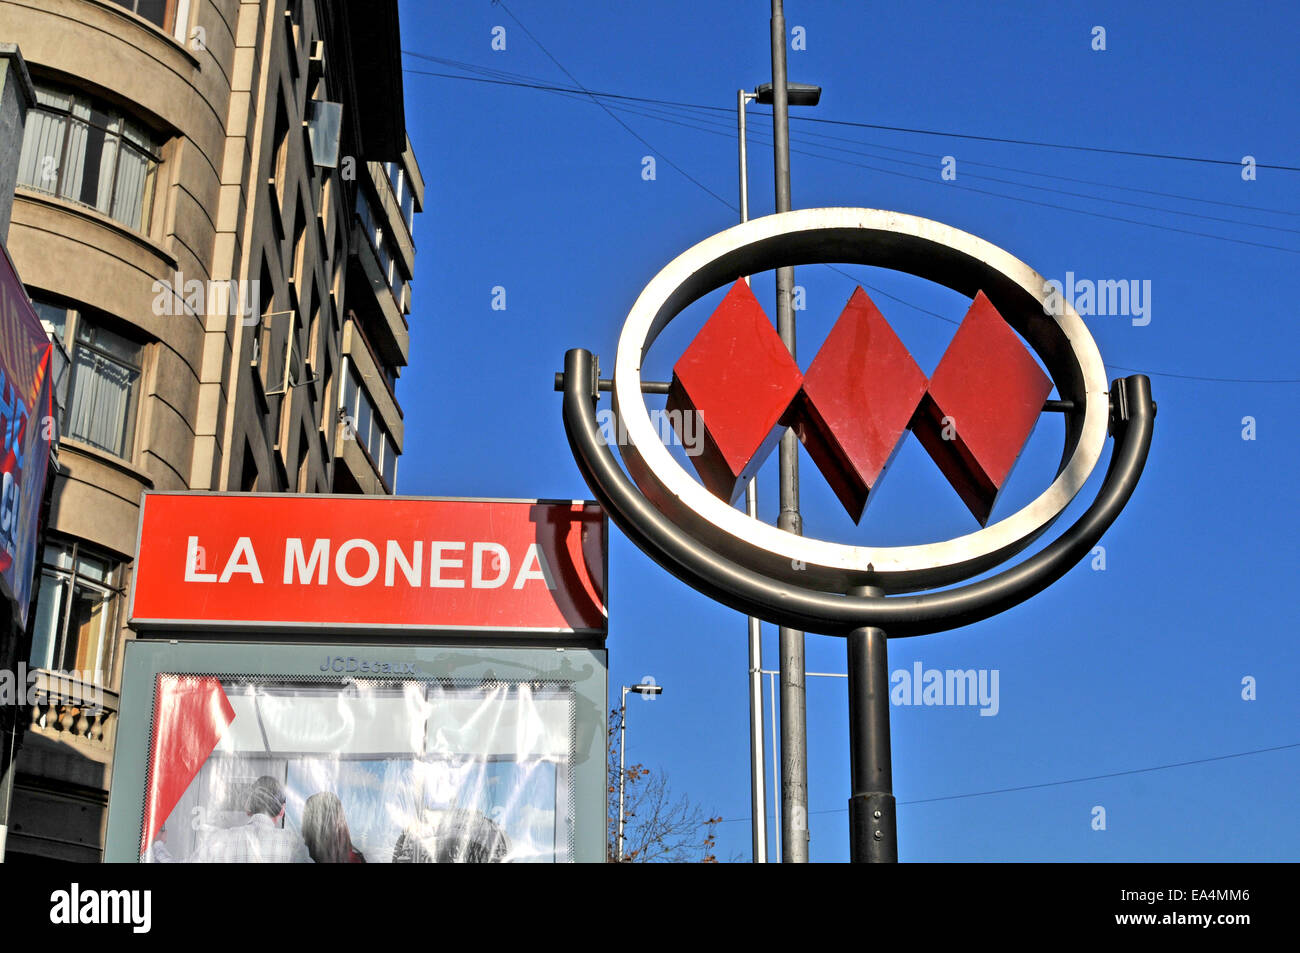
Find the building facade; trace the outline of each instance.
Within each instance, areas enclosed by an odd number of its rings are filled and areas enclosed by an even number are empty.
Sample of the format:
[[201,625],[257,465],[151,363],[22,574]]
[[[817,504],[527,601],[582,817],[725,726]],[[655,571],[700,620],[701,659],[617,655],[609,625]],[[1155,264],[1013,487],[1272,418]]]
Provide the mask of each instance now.
[[140,498],[148,490],[393,493],[405,434],[395,386],[409,351],[410,283],[414,273],[414,217],[423,206],[424,184],[405,131],[397,0],[0,0],[0,40],[20,44],[38,100],[26,116],[8,247],[43,323],[68,356],[68,371],[58,385],[59,459],[29,636],[38,692],[18,757],[7,857],[97,861],[101,855],[120,680]]

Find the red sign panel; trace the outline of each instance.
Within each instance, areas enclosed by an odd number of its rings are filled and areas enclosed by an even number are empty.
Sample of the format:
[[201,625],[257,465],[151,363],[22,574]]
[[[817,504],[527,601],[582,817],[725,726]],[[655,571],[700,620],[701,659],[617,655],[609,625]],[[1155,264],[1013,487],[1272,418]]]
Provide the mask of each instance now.
[[595,503],[318,496],[183,494],[145,495],[133,589],[132,624],[180,627],[489,630],[515,632],[604,634],[607,628],[606,590],[607,526],[603,512]]

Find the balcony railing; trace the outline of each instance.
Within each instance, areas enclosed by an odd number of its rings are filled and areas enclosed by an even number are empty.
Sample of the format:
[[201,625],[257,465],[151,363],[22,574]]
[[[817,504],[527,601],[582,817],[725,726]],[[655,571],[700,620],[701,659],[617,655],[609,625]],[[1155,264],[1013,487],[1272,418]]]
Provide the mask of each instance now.
[[29,732],[57,741],[70,741],[107,749],[112,747],[119,707],[119,697],[117,693],[62,673],[38,670],[33,688],[36,702],[29,710]]

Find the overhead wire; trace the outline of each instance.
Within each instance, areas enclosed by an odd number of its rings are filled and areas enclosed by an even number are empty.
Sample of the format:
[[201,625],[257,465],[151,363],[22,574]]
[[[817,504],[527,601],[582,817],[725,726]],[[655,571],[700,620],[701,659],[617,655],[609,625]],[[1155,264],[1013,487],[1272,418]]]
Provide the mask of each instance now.
[[[543,82],[534,77],[467,64],[410,50],[403,50],[403,54],[480,73],[492,79],[429,71],[407,70],[416,73],[444,78],[495,83],[555,92],[581,92],[592,97],[679,107],[718,113],[732,113],[729,107],[582,89],[573,89]],[[937,130],[928,130],[791,114],[791,121],[937,136],[1057,149],[1091,151],[1127,156],[1224,165],[1240,166],[1241,161],[1083,146],[999,137],[970,135]],[[1300,212],[1195,197],[1059,176],[988,163],[977,163],[994,168],[1117,188],[1277,214],[1300,217]],[[1262,163],[1256,163],[1256,168],[1284,171],[1300,171],[1300,167]],[[771,116],[769,112],[755,114]],[[880,148],[891,148],[876,144]]]
[[[1233,753],[1082,777],[979,791],[904,800],[897,801],[898,806],[909,806],[1028,791],[1116,778],[1211,763],[1292,749],[1300,748],[1300,742]],[[811,815],[847,814],[846,808],[809,811]],[[720,823],[750,822],[752,818],[748,816],[724,818]]]
[[[1170,214],[1186,216],[1210,221],[1299,235],[1300,229],[1254,222],[1159,206],[1038,185],[974,173],[965,173],[969,177],[1013,186]],[[697,117],[689,117],[689,122],[679,115],[666,115],[647,107],[612,106],[613,109],[735,140],[737,134],[733,124],[723,123],[730,131],[717,128],[719,122]],[[800,138],[792,137],[792,141],[822,149],[828,149],[918,168],[931,168],[928,164],[882,156],[875,153],[818,143],[809,143]],[[888,174],[892,172],[864,163],[849,162],[814,152],[791,148],[795,153],[851,165]],[[913,175],[908,177],[942,187],[950,184],[933,178]],[[1235,241],[1230,237],[1198,232],[1193,234],[1230,241]],[[1300,254],[1300,249],[1292,249],[1282,246],[1266,245],[1268,247]],[[1085,210],[1053,205],[1052,207],[1089,214]],[[983,167],[991,164],[962,160],[966,163]],[[931,155],[913,150],[895,150],[921,155]],[[987,193],[1016,200],[1016,196],[1007,196],[1002,193]],[[1124,219],[1156,227],[1163,227],[1158,224]],[[756,136],[754,140],[764,144],[771,144]],[[706,121],[711,125],[697,125]],[[829,137],[846,141],[840,137]]]
[[[695,124],[699,122],[713,122],[704,116],[685,117],[696,122],[686,122],[683,117],[663,115],[655,112],[670,104],[711,112],[731,112],[728,108],[667,101],[648,97],[637,97],[620,94],[598,93],[586,88],[555,58],[526,26],[502,3],[503,9],[557,67],[575,84],[575,89],[530,81],[535,78],[521,74],[461,63],[412,51],[402,51],[409,55],[477,72],[482,75],[470,77],[410,69],[406,71],[419,75],[428,75],[454,79],[466,79],[503,85],[530,88],[589,100],[602,108],[610,117],[647,148],[661,157],[673,168],[702,190],[734,212],[738,212],[738,208],[688,172],[615,115],[616,110],[712,134],[735,139],[735,134]],[[947,182],[942,184],[996,197],[1108,219],[1219,240],[1268,248],[1300,255],[1300,250],[1260,242],[1256,242],[1150,222],[1049,203],[989,190]],[[1172,372],[1144,371],[1152,375],[1187,380],[1227,383],[1284,384],[1300,383],[1300,379],[1278,378],[1269,379],[1221,377],[1181,374]],[[1065,191],[1066,194],[1091,200],[1131,205],[1172,214],[1179,214],[1211,219],[1250,227],[1258,227],[1291,232],[1295,230],[1228,219],[1218,219],[1180,210],[1150,206]],[[934,184],[933,179],[841,159],[795,148],[796,153],[864,168],[884,174],[889,174]],[[920,312],[952,324],[959,322],[871,285],[864,285],[873,291]],[[972,177],[989,179],[1007,184],[1048,191],[1060,191],[1025,183],[1017,183],[991,177],[976,175]],[[640,108],[631,106],[614,106],[601,102],[601,97],[640,104]],[[842,121],[822,120],[838,124],[871,128],[873,124],[867,124]],[[903,161],[850,150],[841,150],[893,162]],[[827,263],[827,268],[856,281],[853,275]],[[1140,371],[1119,365],[1106,364],[1109,368],[1134,372]],[[1046,145],[1065,148],[1056,144],[1021,141],[1021,144]],[[977,137],[954,134],[961,138],[980,138],[993,141],[995,137]],[[1168,196],[1199,201],[1194,198],[1164,192]],[[1149,157],[1188,158],[1141,153]],[[837,148],[819,143],[813,143],[820,148]],[[989,164],[967,160],[972,164],[984,166]],[[1124,150],[1100,150],[1127,154]],[[912,150],[894,149],[890,151],[916,152]],[[867,143],[876,147],[889,149],[890,147]],[[1106,187],[1105,183],[1092,183]],[[862,144],[854,140],[842,140]],[[833,139],[841,137],[822,137]],[[919,163],[903,163],[913,165]]]

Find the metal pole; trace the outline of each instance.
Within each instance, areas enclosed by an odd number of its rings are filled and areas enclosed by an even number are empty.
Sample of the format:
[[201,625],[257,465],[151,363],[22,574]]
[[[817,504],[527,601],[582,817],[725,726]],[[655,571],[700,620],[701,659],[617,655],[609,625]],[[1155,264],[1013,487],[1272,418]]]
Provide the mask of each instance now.
[[[784,862],[807,863],[809,851],[807,802],[806,718],[804,632],[783,627],[778,631],[781,680],[782,783],[781,788]],[[771,0],[771,51],[773,74],[774,152],[776,212],[790,211],[791,207],[785,38],[786,32],[782,0]],[[788,428],[782,437],[779,451],[780,497],[779,528],[799,535],[802,531],[799,502],[797,437]],[[796,353],[795,325],[792,304],[794,273],[792,266],[776,269],[777,307],[777,331],[793,357]]]
[[0,741],[4,746],[4,750],[0,752],[0,864],[4,863],[5,859],[9,818],[12,807],[13,782],[16,771],[15,758],[17,719],[21,710],[16,702],[11,711],[8,707],[0,708]]
[[616,860],[622,863],[624,852],[624,825],[625,821],[624,804],[625,760],[626,697],[628,689],[623,686],[621,695],[620,708],[620,744],[619,801],[616,846]]
[[739,178],[740,218],[741,223],[748,221],[748,187],[747,164],[746,119],[746,105],[748,100],[753,95],[742,89],[738,93]]
[[[21,681],[16,686],[16,695],[12,705],[0,705],[0,864],[5,862],[7,837],[12,809],[13,791],[16,772],[15,754],[19,721],[23,711],[22,704],[26,697],[27,684]],[[13,605],[0,608],[0,630],[4,635],[6,644],[0,641],[0,664],[6,670],[16,673],[19,668],[18,661],[23,651],[19,646],[25,634],[14,624]]]
[[[851,631],[847,637],[851,782],[851,796],[849,800],[850,856],[853,863],[897,863],[897,836],[895,799],[893,795],[889,719],[889,681],[886,633],[879,627],[862,627]],[[853,596],[882,596],[885,592],[878,587],[862,586],[849,591]]]
[[[778,766],[778,737],[776,718],[777,707],[776,688],[776,678],[777,672],[770,672],[769,677],[769,684],[771,704],[770,710],[773,751],[772,771],[773,792],[779,791]],[[781,859],[781,827],[779,815],[774,818],[775,845],[777,859]]]
[[[766,798],[764,772],[765,743],[762,710],[761,674],[762,660],[761,623],[756,617],[750,616],[748,620],[751,784],[752,856],[753,863],[767,863],[766,812]],[[748,196],[746,121],[746,104],[751,95],[741,88],[737,97],[738,110],[740,221],[748,222]],[[751,479],[746,486],[746,512],[752,518],[757,518],[756,480]]]

